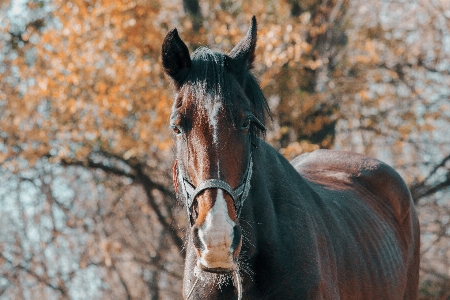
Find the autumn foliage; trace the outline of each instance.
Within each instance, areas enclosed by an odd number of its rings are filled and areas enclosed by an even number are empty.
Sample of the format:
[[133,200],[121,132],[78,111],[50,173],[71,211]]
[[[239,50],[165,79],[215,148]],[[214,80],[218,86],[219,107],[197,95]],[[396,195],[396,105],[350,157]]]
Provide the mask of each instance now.
[[191,51],[203,44],[226,53],[242,38],[253,14],[258,19],[258,46],[254,72],[268,100],[273,115],[267,140],[289,158],[320,148],[334,148],[364,153],[383,160],[395,167],[407,181],[420,213],[423,239],[421,298],[426,299],[445,299],[449,297],[450,239],[450,146],[448,135],[450,119],[449,89],[450,77],[450,5],[448,1],[406,1],[371,3],[359,0],[303,1],[237,1],[225,0],[143,1],[31,0],[19,9],[13,1],[0,2],[0,205],[0,298],[85,299],[172,299],[180,297],[182,279],[184,210],[173,194],[171,175],[172,157],[172,136],[167,128],[172,100],[172,88],[162,72],[160,47],[167,32],[175,26]]

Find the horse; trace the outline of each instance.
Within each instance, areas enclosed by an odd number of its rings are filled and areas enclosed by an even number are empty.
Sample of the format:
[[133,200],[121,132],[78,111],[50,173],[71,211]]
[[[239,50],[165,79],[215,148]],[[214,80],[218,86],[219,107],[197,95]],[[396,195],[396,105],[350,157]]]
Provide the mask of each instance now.
[[256,19],[253,15],[249,31],[227,55],[202,46],[191,54],[175,28],[168,32],[162,45],[162,64],[175,92],[170,121],[174,136],[175,159],[173,176],[176,193],[185,205],[188,218],[183,287],[183,298],[191,299],[417,299],[418,293],[420,239],[418,218],[410,192],[402,178],[393,168],[378,160],[358,154],[329,150],[319,150],[299,156],[290,162],[264,140],[266,120],[270,115],[268,104],[257,81],[251,72],[254,63],[257,34]]

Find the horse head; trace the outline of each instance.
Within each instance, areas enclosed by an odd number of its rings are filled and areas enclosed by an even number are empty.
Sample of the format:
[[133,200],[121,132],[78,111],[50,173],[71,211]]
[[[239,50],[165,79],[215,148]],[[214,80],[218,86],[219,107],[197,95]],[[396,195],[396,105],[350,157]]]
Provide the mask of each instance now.
[[253,167],[252,160],[252,149],[257,143],[257,137],[264,129],[264,115],[267,104],[256,81],[250,72],[255,55],[256,35],[256,20],[253,16],[251,25],[246,36],[227,54],[216,52],[204,47],[198,49],[190,56],[188,48],[179,36],[176,29],[171,30],[167,35],[162,46],[162,61],[165,72],[171,79],[175,88],[175,97],[169,124],[175,136],[176,162],[174,169],[174,180],[185,203],[191,226],[189,234],[197,255],[197,267],[205,271],[217,273],[232,272],[236,270],[242,242],[242,237],[239,217],[250,188]]

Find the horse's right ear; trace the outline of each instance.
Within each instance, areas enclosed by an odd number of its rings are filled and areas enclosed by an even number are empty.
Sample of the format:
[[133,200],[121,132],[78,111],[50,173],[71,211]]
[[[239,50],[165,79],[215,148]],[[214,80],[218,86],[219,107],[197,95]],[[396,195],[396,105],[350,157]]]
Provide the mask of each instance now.
[[190,57],[188,48],[178,35],[177,29],[172,29],[166,36],[162,45],[162,61],[165,73],[172,78],[175,85],[177,89],[181,87],[181,85],[188,74],[192,64]]
[[239,73],[245,66],[249,69],[252,69],[252,65],[255,58],[255,52],[257,37],[257,25],[256,18],[254,15],[252,18],[250,27],[245,37],[232,49],[228,55],[231,59],[228,63],[234,67]]

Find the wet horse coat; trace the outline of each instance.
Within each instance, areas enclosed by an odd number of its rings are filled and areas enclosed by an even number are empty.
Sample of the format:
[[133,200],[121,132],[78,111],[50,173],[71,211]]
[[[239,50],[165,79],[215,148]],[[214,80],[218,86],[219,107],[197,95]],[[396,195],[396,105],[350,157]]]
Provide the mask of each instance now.
[[[263,129],[265,100],[249,70],[253,61],[256,42],[256,22],[254,18],[251,27],[246,37],[227,55],[203,48],[195,52],[192,58],[175,29],[168,34],[163,45],[163,63],[165,70],[175,84],[176,94],[171,121],[176,137],[177,164],[174,169],[174,178],[181,197],[187,204],[187,212],[191,221],[191,229],[187,240],[183,295],[190,299],[234,299],[238,297],[236,271],[242,278],[242,299],[417,299],[419,258],[419,225],[409,190],[399,175],[391,168],[378,160],[352,153],[322,150],[300,156],[289,162],[272,147],[256,136]],[[248,180],[250,184],[246,194],[234,195],[234,191]],[[191,191],[203,185],[208,187],[195,193]]]

